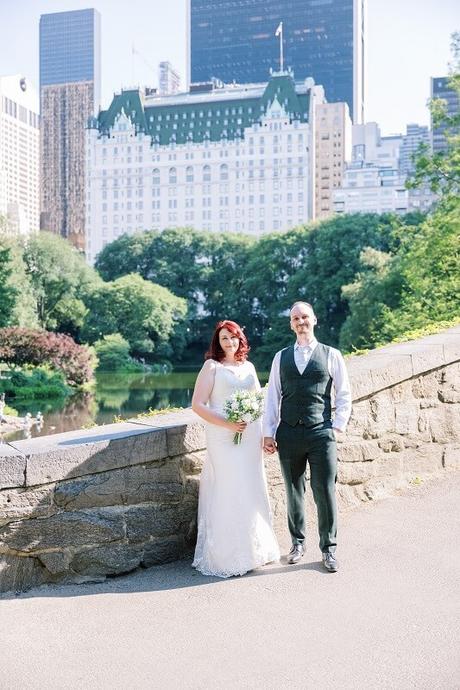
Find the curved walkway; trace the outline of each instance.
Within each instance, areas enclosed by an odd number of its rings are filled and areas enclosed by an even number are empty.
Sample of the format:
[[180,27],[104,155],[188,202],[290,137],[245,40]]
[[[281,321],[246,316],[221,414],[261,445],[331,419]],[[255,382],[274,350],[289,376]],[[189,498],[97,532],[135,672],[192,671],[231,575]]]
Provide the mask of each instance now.
[[460,474],[449,473],[445,477],[412,488],[408,492],[341,517],[339,574],[324,573],[317,560],[316,540],[312,534],[307,555],[298,566],[274,565],[244,577],[224,581],[203,577],[191,570],[189,561],[165,565],[99,584],[65,587],[44,587],[16,597],[4,596],[0,601],[1,623],[1,690],[48,688],[63,690],[173,689],[234,690],[247,689],[352,690],[403,689],[452,690],[460,688],[460,553],[457,544],[460,529]]

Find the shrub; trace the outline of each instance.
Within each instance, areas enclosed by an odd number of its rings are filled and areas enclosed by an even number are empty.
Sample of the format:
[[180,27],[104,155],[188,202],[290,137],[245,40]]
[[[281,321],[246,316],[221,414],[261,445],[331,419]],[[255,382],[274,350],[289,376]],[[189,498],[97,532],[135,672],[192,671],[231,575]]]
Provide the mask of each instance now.
[[143,371],[142,365],[134,360],[129,354],[130,346],[128,342],[119,333],[107,335],[97,341],[94,345],[98,358],[98,370],[107,371],[115,371],[119,370],[130,371]]
[[69,385],[76,386],[89,382],[92,378],[95,364],[95,358],[92,352],[87,346],[79,345],[69,336],[37,329],[10,327],[0,329],[0,361],[21,366],[27,364],[39,366],[45,364],[64,375],[65,379]]
[[0,381],[0,390],[5,393],[8,397],[16,399],[53,398],[66,397],[70,392],[70,388],[66,385],[63,374],[52,370],[48,367],[44,366],[38,367],[27,366],[21,369],[14,369],[10,371],[8,378],[5,378]]

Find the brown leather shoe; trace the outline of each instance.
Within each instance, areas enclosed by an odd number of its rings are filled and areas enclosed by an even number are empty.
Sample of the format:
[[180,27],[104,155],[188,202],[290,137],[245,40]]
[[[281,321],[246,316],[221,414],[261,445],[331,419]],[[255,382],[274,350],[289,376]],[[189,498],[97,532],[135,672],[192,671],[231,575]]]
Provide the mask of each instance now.
[[304,548],[302,544],[294,544],[291,549],[288,555],[287,560],[289,564],[294,564],[300,561],[304,554]]

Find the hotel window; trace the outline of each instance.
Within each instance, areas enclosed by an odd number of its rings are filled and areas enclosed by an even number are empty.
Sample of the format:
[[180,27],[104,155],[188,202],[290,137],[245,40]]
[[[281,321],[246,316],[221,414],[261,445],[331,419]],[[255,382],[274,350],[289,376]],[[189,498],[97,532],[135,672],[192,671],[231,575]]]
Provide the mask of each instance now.
[[193,168],[192,166],[188,166],[186,169],[186,182],[189,183],[193,183],[194,181],[194,173]]
[[173,167],[169,169],[169,184],[176,184],[177,182],[177,173],[176,168]]
[[203,165],[203,182],[210,182],[211,180],[211,169],[209,165],[205,165],[204,167]]

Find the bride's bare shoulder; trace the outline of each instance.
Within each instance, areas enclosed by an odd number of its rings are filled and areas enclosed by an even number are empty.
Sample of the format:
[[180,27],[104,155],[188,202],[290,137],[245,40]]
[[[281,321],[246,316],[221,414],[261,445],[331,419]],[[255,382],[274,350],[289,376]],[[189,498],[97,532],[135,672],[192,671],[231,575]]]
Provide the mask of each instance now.
[[219,363],[215,360],[211,359],[207,359],[204,363],[202,367],[202,371],[205,372],[215,372],[216,369]]

